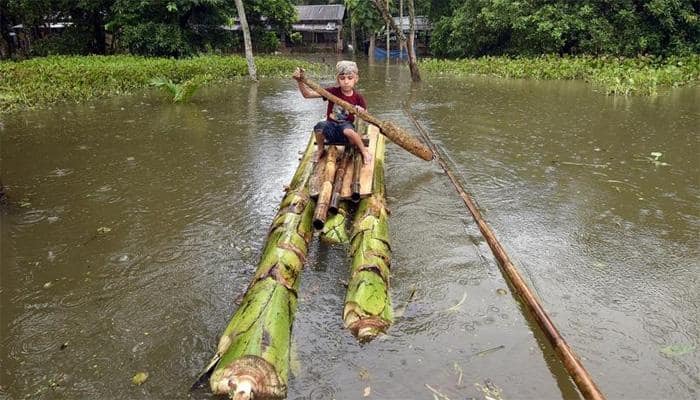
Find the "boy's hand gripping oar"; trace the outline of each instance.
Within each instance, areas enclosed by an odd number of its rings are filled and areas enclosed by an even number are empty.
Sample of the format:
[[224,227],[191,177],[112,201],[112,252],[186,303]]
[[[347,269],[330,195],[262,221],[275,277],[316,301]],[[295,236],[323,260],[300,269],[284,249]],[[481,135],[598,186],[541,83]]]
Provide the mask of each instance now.
[[305,84],[314,91],[328,100],[342,107],[350,113],[358,115],[362,119],[379,127],[381,133],[387,137],[392,141],[409,152],[419,157],[424,160],[429,161],[433,159],[433,152],[426,146],[417,139],[409,134],[402,128],[390,121],[382,121],[368,113],[367,111],[356,108],[351,104],[330,93],[319,85],[305,77],[304,70],[299,68],[300,73],[293,78]]

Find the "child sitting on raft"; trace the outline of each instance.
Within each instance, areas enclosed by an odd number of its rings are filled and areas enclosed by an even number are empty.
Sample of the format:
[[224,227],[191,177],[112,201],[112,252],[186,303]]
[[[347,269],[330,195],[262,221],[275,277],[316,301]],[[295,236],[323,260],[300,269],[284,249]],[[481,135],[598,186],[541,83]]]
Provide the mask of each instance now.
[[[347,145],[349,143],[355,145],[360,151],[365,165],[371,163],[372,156],[364,145],[360,136],[356,131],[354,125],[355,115],[349,112],[339,105],[329,101],[326,113],[326,120],[318,123],[314,128],[314,132],[317,145],[317,150],[312,161],[317,162],[323,154],[325,144]],[[366,110],[366,102],[363,96],[353,89],[359,78],[357,64],[351,61],[339,61],[336,66],[336,79],[338,86],[325,88],[328,92],[353,105],[358,109]],[[299,90],[304,98],[322,98],[322,96],[304,84],[301,80],[301,72],[298,68],[292,76],[297,80]]]

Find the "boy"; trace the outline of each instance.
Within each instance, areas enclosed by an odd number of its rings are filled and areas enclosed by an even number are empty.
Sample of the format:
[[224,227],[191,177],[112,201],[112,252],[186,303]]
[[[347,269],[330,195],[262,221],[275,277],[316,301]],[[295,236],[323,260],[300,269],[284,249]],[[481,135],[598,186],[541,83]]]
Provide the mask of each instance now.
[[[360,150],[365,166],[372,161],[372,156],[364,145],[360,136],[355,130],[354,123],[355,115],[348,112],[344,108],[329,101],[326,113],[326,120],[318,123],[314,128],[314,132],[317,145],[317,150],[312,161],[317,162],[323,154],[325,143],[342,145],[353,144]],[[339,61],[336,66],[336,79],[338,86],[325,88],[330,93],[346,101],[361,110],[367,109],[364,97],[355,91],[354,87],[359,78],[357,64],[351,61]],[[301,82],[299,68],[292,74],[298,83],[299,90],[304,98],[321,98],[323,97]]]

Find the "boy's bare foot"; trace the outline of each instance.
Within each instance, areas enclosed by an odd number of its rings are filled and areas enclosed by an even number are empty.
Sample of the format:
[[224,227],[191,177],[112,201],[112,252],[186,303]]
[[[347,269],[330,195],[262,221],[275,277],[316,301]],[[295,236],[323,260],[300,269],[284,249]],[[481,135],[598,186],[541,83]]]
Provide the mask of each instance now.
[[362,154],[363,160],[363,164],[365,165],[369,165],[373,160],[373,158],[371,154],[368,153],[370,152],[366,152]]
[[322,151],[317,150],[313,152],[312,161],[314,163],[316,163],[321,159],[325,152],[326,151],[320,150]]

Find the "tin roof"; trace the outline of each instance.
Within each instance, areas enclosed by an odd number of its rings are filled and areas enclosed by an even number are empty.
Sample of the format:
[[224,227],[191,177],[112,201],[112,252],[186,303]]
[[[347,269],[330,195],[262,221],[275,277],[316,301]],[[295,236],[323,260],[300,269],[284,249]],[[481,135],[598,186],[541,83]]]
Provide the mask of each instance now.
[[342,21],[345,11],[345,5],[305,5],[303,6],[296,6],[299,18],[298,19],[299,22],[310,21]]
[[[416,31],[427,31],[432,29],[429,20],[424,16],[415,16],[415,27]],[[394,17],[393,19],[397,26],[401,28],[404,32],[408,32],[410,29],[410,17],[404,16],[402,20],[400,17]]]

